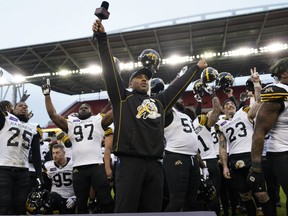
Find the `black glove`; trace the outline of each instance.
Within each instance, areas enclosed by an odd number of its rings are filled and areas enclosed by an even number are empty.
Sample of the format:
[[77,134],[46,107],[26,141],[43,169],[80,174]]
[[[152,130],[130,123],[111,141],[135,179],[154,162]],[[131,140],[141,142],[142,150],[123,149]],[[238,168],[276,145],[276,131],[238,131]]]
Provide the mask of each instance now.
[[40,191],[44,189],[45,183],[43,177],[39,177],[36,179],[36,183],[34,187],[36,191]]
[[254,171],[253,168],[251,168],[247,177],[247,183],[250,187],[254,193],[257,192],[261,192],[266,191],[266,185],[264,175],[261,171]]
[[46,84],[42,85],[42,91],[45,96],[50,95],[51,88],[50,84],[50,80],[48,78],[46,81]]
[[245,102],[245,101],[249,99],[247,98],[249,98],[247,93],[246,92],[242,92],[240,95],[240,102]]

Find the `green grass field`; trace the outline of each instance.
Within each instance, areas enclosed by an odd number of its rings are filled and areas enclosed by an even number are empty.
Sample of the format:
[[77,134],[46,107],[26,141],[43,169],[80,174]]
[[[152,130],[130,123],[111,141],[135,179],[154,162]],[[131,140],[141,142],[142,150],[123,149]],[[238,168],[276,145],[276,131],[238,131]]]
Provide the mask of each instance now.
[[[286,197],[281,187],[280,190],[280,199],[281,207],[277,207],[277,216],[284,216],[288,215],[286,213]],[[240,216],[244,216],[247,214],[242,213],[238,213],[235,215]],[[263,213],[262,212],[258,212],[258,216],[263,216]],[[223,213],[220,214],[223,215]]]
[[278,207],[277,210],[277,215],[280,216],[284,216],[288,215],[286,213],[286,206],[285,208],[286,204],[286,199],[287,199],[281,187],[280,189],[280,193],[281,203],[281,207]]

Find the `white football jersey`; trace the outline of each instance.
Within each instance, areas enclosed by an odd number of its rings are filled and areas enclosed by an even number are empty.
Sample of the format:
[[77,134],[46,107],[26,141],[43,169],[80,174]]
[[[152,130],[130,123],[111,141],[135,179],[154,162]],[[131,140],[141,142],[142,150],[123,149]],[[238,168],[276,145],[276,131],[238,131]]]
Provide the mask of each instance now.
[[47,175],[51,180],[52,182],[51,192],[55,192],[59,194],[62,197],[67,199],[68,198],[75,195],[76,194],[74,194],[72,173],[73,169],[73,164],[72,159],[68,158],[67,159],[69,160],[67,164],[63,167],[59,168],[60,167],[56,166],[53,160],[46,162],[44,165]]
[[214,149],[216,153],[216,155],[219,155],[219,142],[218,135],[216,131],[214,125],[211,129],[211,135]]
[[261,96],[261,100],[265,102],[273,101],[277,100],[278,101],[282,100],[284,104],[284,109],[280,114],[275,125],[270,131],[269,133],[270,137],[267,147],[267,152],[283,152],[288,151],[288,137],[287,139],[288,126],[287,121],[288,123],[288,99],[287,101],[288,93],[288,86],[281,83],[276,83],[278,84],[272,84],[265,87],[262,91]]
[[228,120],[224,118],[219,120],[216,124],[219,128],[219,130],[223,133],[226,138],[227,142],[227,146],[229,146],[229,155],[251,152],[252,137],[253,131],[253,124],[248,118],[247,112],[249,111],[249,107],[245,107],[238,110],[231,119]]
[[74,167],[79,166],[93,164],[98,164],[103,163],[103,157],[101,149],[101,144],[105,133],[101,125],[102,117],[99,113],[98,115],[90,117],[84,120],[82,120],[76,117],[68,116],[68,135],[70,140],[72,144],[72,151],[73,165]]
[[206,126],[208,119],[206,115],[199,115],[193,122],[193,128],[197,136],[199,144],[200,155],[202,159],[213,159],[217,158],[217,154],[214,148],[214,144],[211,135],[211,130],[208,130]]
[[24,168],[28,168],[28,159],[29,151],[31,147],[31,143],[34,135],[37,134],[37,129],[35,124],[21,122],[17,117],[12,114],[8,113],[8,115],[4,118],[6,118],[4,126],[0,132],[1,142],[0,147],[1,145],[0,158],[0,166],[7,166]]
[[165,128],[164,129],[164,134],[166,141],[166,145],[165,150],[176,153],[184,154],[189,155],[196,155],[198,150],[198,142],[196,134],[193,131],[192,122],[191,118],[187,115],[178,111],[177,112],[174,108],[172,109],[173,115],[173,120],[171,124]]

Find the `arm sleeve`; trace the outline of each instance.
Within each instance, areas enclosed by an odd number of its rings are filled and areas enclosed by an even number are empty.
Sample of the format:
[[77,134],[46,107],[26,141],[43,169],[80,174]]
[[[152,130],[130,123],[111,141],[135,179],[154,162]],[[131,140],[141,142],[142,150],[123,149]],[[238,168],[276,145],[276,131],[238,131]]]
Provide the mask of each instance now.
[[44,166],[43,169],[44,167],[43,179],[45,183],[44,188],[48,190],[49,191],[51,191],[52,184],[52,180],[48,177],[47,173],[47,169],[46,168],[44,164]]
[[182,94],[186,89],[191,82],[194,77],[198,74],[200,70],[198,66],[199,65],[194,64],[196,65],[191,66],[182,76],[178,77],[175,78],[170,84],[167,89],[163,91],[163,93],[159,95],[159,99],[162,103],[165,110],[167,110],[171,108],[176,102],[180,97]]
[[98,33],[96,37],[97,39],[99,51],[100,59],[102,67],[103,72],[102,74],[103,78],[109,97],[111,101],[112,105],[118,103],[126,97],[126,89],[119,73],[115,66],[114,62],[113,57],[110,50],[109,43],[106,33]]
[[201,115],[202,111],[202,102],[197,102],[197,105],[195,111],[196,116]]
[[33,136],[33,139],[31,145],[32,157],[32,161],[38,178],[39,177],[42,175],[42,166],[41,162],[40,145],[40,136],[38,132],[37,134]]
[[0,107],[0,130],[2,130],[4,126],[5,122],[6,118],[5,120],[6,114]]

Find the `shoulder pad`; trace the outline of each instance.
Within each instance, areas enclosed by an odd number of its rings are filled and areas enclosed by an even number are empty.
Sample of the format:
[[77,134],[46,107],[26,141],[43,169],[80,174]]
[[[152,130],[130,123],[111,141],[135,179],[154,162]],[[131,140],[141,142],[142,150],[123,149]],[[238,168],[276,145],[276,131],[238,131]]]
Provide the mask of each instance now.
[[198,116],[198,120],[200,125],[205,126],[207,124],[207,120],[208,120],[207,116],[203,114],[202,114]]
[[112,128],[107,128],[105,131],[105,136],[107,136],[111,134],[113,134],[113,132]]
[[214,126],[215,131],[218,133],[219,131],[219,126],[220,125],[216,124]]
[[262,89],[261,94],[261,101],[264,102],[268,102],[283,101],[287,100],[288,96],[288,94],[287,90],[283,88],[276,85],[269,85]]
[[251,107],[247,105],[243,107],[242,110],[247,113],[249,112],[250,108]]
[[36,131],[37,129],[37,132],[40,136],[42,139],[43,133],[43,132],[42,128],[38,125]]

